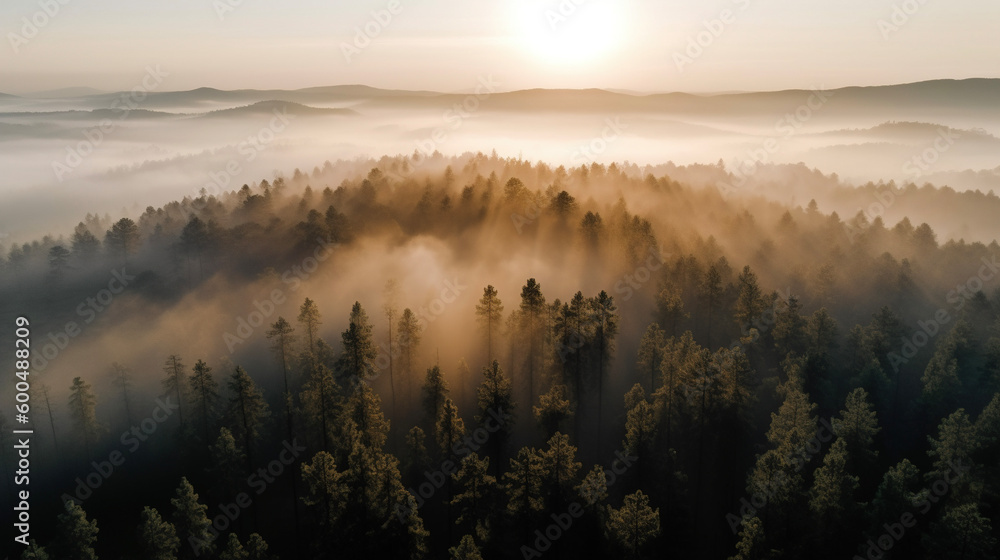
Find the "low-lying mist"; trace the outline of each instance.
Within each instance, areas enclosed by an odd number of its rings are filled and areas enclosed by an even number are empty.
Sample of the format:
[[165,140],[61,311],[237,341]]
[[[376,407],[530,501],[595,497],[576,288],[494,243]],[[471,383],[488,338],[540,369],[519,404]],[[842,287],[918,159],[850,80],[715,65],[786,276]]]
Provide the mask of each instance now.
[[[758,183],[757,166],[802,163],[854,186],[870,181],[929,183],[965,190],[993,191],[1000,182],[996,147],[1000,144],[1000,113],[987,100],[998,87],[994,80],[941,81],[889,87],[699,96],[680,94],[630,95],[596,90],[503,92],[502,78],[490,76],[466,94],[389,91],[350,86],[289,91],[222,91],[205,88],[184,92],[159,91],[163,85],[148,90],[65,99],[0,97],[0,163],[5,171],[0,190],[0,229],[18,243],[57,230],[84,210],[98,214],[132,212],[206,191],[211,195],[296,169],[308,172],[325,161],[365,159],[388,154],[457,154],[495,150],[499,155],[568,166],[630,162],[643,166],[670,162],[679,165],[722,163],[744,187]],[[781,202],[800,202],[782,194],[791,187],[790,175],[778,193],[766,192]],[[843,214],[853,214],[868,203],[829,207]],[[938,227],[957,232],[961,227],[939,222]],[[338,177],[313,187],[338,186]]]

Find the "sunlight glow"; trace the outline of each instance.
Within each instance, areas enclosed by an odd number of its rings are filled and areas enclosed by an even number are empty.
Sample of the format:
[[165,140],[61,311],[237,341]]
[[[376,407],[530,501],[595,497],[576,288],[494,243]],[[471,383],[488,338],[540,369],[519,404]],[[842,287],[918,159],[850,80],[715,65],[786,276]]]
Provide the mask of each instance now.
[[613,2],[597,0],[565,0],[560,2],[542,3],[526,0],[517,3],[515,13],[515,26],[523,47],[532,58],[547,64],[580,65],[594,62],[608,55],[620,45],[623,34],[622,25],[622,8]]

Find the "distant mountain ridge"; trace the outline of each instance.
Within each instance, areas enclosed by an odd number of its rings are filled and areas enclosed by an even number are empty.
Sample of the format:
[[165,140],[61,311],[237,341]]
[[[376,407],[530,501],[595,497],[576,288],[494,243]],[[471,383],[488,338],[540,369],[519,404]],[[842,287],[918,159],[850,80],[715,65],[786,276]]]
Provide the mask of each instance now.
[[[640,94],[599,88],[579,89],[546,89],[536,88],[489,93],[488,111],[518,110],[567,112],[596,110],[628,112],[684,113],[714,112],[738,107],[743,112],[784,111],[806,102],[814,90],[800,89],[738,93],[700,94],[673,92]],[[470,93],[448,93],[419,90],[383,89],[359,84],[311,87],[293,90],[261,90],[251,89],[223,90],[207,87],[183,91],[149,92],[141,105],[147,109],[201,106],[211,110],[226,109],[272,100],[296,103],[304,105],[335,104],[375,108],[391,106],[424,107],[449,106],[468,97]],[[1000,79],[990,78],[946,79],[882,86],[851,86],[825,90],[824,94],[837,100],[838,106],[856,111],[879,113],[907,108],[954,107],[964,111],[973,110],[1000,112]],[[77,98],[94,108],[109,107],[123,92],[88,95]],[[0,94],[2,98],[12,97],[21,100],[25,98]]]
[[338,108],[318,108],[292,102],[269,100],[233,108],[217,110],[198,115],[205,118],[214,117],[236,117],[257,114],[268,114],[276,111],[296,116],[347,115],[354,115],[358,113],[350,109]]

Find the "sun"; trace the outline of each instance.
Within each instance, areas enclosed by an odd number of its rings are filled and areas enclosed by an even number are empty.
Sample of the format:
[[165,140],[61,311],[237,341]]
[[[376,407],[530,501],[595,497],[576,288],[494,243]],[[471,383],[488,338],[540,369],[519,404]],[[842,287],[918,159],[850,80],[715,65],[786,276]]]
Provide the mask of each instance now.
[[545,2],[534,0],[522,0],[517,3],[515,21],[522,46],[534,59],[548,64],[569,65],[580,65],[594,62],[607,56],[619,45],[622,37],[621,23],[622,17],[620,5],[613,1],[591,0],[568,0]]

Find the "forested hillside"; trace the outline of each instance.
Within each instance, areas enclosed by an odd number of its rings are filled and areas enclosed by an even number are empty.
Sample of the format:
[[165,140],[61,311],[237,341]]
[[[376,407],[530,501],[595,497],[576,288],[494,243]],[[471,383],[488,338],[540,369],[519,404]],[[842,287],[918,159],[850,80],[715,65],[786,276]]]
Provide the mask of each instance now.
[[[995,239],[940,239],[931,224],[831,212],[825,199],[784,204],[739,189],[722,166],[584,165],[568,168],[480,154],[342,161],[238,187],[213,183],[179,201],[113,216],[90,214],[43,239],[3,246],[0,309],[5,317],[26,316],[32,330],[32,535],[23,558],[81,559],[454,558],[727,558],[742,560],[817,558],[984,559],[996,556],[1000,539],[1000,248]],[[958,196],[949,188],[909,189],[929,210]],[[9,475],[18,468],[12,441],[3,441],[4,492],[15,502]],[[848,187],[817,173],[811,180],[837,185],[833,198],[845,199]],[[877,185],[856,191],[878,203]]]

